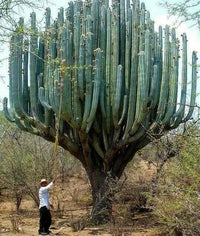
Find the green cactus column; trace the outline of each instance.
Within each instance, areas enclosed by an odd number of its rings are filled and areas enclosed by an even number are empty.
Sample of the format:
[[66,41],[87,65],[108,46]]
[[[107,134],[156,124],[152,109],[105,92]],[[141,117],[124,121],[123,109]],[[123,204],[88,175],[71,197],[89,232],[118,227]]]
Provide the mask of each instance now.
[[[188,75],[187,68],[187,35],[183,33],[181,42],[177,39],[175,30],[166,25],[164,29],[160,26],[157,32],[154,28],[154,24],[150,17],[150,13],[146,9],[144,3],[140,4],[139,0],[133,0],[130,5],[130,0],[113,0],[109,5],[107,0],[90,0],[80,1],[70,1],[65,11],[61,7],[56,20],[52,21],[50,8],[46,9],[46,23],[44,32],[38,32],[35,13],[31,13],[31,26],[27,33],[24,28],[22,17],[10,41],[10,62],[9,66],[10,76],[10,109],[7,108],[7,98],[4,99],[4,112],[6,117],[20,128],[28,132],[41,136],[54,143],[56,131],[56,120],[58,116],[60,96],[62,96],[60,129],[59,134],[59,145],[74,155],[83,165],[90,179],[94,204],[92,216],[96,223],[108,219],[111,212],[111,203],[108,199],[113,195],[112,191],[109,192],[109,183],[118,179],[129,161],[134,157],[135,153],[150,142],[152,137],[158,138],[168,131],[191,118],[195,106],[197,75],[197,55],[193,51],[190,102],[190,109],[185,113]],[[181,96],[178,98],[178,86],[181,82]]]

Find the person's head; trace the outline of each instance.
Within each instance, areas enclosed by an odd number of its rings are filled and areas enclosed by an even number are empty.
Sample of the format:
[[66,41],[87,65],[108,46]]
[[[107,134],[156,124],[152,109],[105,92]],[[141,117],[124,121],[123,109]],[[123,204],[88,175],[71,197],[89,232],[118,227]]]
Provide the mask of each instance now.
[[43,187],[47,186],[48,182],[46,179],[41,179],[40,184],[41,187]]

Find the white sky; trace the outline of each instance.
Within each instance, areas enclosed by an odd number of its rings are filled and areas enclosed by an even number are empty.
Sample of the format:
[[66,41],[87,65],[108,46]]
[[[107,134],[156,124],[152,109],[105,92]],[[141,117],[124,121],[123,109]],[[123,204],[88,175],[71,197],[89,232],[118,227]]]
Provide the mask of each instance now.
[[[167,17],[167,13],[165,9],[161,8],[158,4],[160,0],[143,0],[146,6],[146,8],[149,12],[150,10],[151,18],[155,21],[156,31],[159,25],[165,26],[166,24],[171,25],[173,25],[175,17],[174,19],[173,17],[169,18]],[[183,22],[176,30],[178,35],[180,35],[185,32],[187,33],[188,43],[188,59],[190,60],[192,53],[193,49],[194,50],[198,52],[199,59],[200,57],[200,33],[198,29],[194,27],[189,27],[184,23]],[[0,66],[0,99],[1,99],[6,96],[8,97],[8,65],[7,60],[4,60],[2,64]],[[52,12],[53,17],[56,17],[57,13],[57,9],[61,6],[65,8],[67,5],[68,0],[57,0],[57,2],[52,5],[50,5]],[[8,50],[0,48],[0,52],[1,58],[7,58],[8,56]],[[27,11],[20,14],[24,16],[25,20],[29,20],[30,11]],[[37,17],[44,18],[42,17],[43,13],[43,12],[41,12],[43,11],[37,12]],[[200,96],[198,96],[198,105],[200,105]],[[188,81],[190,81],[191,77],[190,72],[189,76]],[[198,86],[198,90],[200,93],[200,85]],[[44,9],[48,6],[46,5],[45,5]],[[199,82],[198,80],[198,84],[200,84],[200,80]]]

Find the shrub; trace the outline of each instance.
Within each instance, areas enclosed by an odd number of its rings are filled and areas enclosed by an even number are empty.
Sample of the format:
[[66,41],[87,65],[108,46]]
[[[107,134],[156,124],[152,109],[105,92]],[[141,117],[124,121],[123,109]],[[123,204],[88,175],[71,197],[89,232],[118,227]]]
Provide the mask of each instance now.
[[[167,235],[176,235],[195,236],[199,235],[200,229],[200,161],[200,157],[199,146],[200,142],[199,137],[199,129],[192,129],[192,137],[187,134],[181,137],[181,140],[179,136],[179,141],[181,141],[181,150],[178,156],[174,159],[170,160],[166,165],[162,172],[160,179],[159,177],[158,188],[156,194],[153,198],[150,199],[151,205],[153,202],[154,209],[154,213],[157,217],[158,221],[164,226],[167,233]],[[197,134],[196,136],[193,134]]]

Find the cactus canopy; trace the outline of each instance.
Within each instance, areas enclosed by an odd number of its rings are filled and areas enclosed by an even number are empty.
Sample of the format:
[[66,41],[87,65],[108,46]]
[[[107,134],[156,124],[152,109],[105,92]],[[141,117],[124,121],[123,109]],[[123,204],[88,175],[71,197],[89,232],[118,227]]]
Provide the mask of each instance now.
[[[197,57],[194,51],[192,57],[192,82],[190,100],[190,107],[187,114],[185,114],[187,82],[187,41],[186,34],[182,35],[181,44],[177,38],[175,30],[167,26],[163,30],[160,26],[157,33],[154,28],[154,23],[150,17],[150,13],[145,9],[145,5],[136,0],[113,0],[110,5],[108,0],[71,1],[65,11],[61,8],[55,21],[51,21],[51,11],[47,7],[46,14],[46,23],[44,32],[38,32],[35,13],[31,13],[31,26],[28,30],[24,25],[23,18],[20,18],[19,25],[12,35],[10,43],[10,64],[9,68],[10,76],[10,110],[7,109],[7,98],[4,99],[4,113],[9,120],[15,122],[21,129],[43,137],[54,142],[56,130],[56,120],[60,111],[59,144],[81,161],[89,176],[93,191],[94,205],[100,201],[98,193],[104,184],[108,172],[114,177],[120,177],[126,165],[133,157],[136,152],[151,141],[150,135],[158,138],[163,132],[176,128],[181,122],[186,121],[191,117],[195,104],[197,72]],[[178,97],[178,81],[181,77],[181,95]]]

